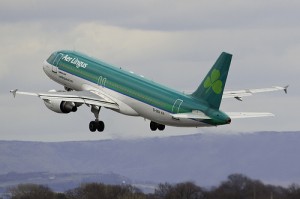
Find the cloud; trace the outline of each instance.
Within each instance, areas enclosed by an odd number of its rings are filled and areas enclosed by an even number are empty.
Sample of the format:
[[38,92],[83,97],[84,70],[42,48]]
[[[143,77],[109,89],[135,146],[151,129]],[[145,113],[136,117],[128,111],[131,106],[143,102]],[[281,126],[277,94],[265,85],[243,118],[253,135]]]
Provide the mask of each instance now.
[[117,0],[105,1],[88,0],[75,2],[71,0],[59,1],[60,0],[46,1],[31,0],[23,1],[11,1],[5,0],[0,2],[0,20],[12,22],[17,21],[57,21],[64,20],[70,22],[81,22],[94,21],[110,25],[128,28],[154,30],[162,30],[166,31],[173,30],[199,30],[215,28],[232,28],[241,27],[274,25],[283,26],[293,26],[297,25],[298,10],[300,3],[294,0],[287,2],[276,0],[271,3],[268,1],[246,1],[232,0],[228,1],[220,0],[214,1],[204,0],[200,1],[194,0],[185,1],[175,0],[168,0],[164,1],[154,0],[143,2],[137,0],[121,1]]

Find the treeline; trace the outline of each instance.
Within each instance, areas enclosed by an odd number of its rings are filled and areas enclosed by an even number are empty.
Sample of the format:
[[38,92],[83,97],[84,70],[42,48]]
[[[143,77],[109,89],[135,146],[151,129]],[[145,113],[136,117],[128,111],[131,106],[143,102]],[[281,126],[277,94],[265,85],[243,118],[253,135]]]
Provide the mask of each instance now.
[[22,184],[8,189],[8,193],[10,194],[12,199],[93,199],[270,199],[300,199],[300,185],[293,184],[286,188],[279,186],[267,185],[257,180],[253,180],[241,174],[234,174],[227,177],[227,180],[222,182],[218,187],[214,187],[209,189],[198,186],[192,182],[187,182],[176,184],[172,184],[166,183],[158,185],[154,192],[150,194],[146,194],[142,192],[137,188],[130,185],[107,185],[99,183],[95,183],[83,184],[79,187],[65,192],[66,193],[56,193],[46,186],[31,184]]

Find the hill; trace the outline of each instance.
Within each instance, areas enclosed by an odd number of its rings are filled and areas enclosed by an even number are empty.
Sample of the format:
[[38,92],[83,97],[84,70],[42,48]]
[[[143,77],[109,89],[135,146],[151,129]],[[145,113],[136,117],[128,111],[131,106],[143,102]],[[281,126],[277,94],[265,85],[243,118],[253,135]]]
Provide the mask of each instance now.
[[134,181],[171,182],[193,181],[202,186],[216,185],[226,178],[231,173],[242,173],[252,178],[259,179],[267,183],[286,185],[293,183],[300,183],[300,175],[299,171],[300,165],[299,155],[300,149],[300,132],[261,132],[248,134],[202,134],[163,138],[157,138],[134,140],[116,140],[47,143],[39,142],[0,141],[0,174],[6,174],[10,172],[25,173],[29,172],[74,173],[79,174],[94,173],[103,174],[116,173],[129,178]]

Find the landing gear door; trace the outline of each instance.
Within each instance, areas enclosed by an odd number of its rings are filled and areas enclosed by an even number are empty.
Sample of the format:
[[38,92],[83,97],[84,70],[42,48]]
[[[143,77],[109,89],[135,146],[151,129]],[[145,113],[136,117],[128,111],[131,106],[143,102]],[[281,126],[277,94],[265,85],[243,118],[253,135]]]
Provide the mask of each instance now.
[[172,109],[172,113],[176,113],[174,114],[179,113],[181,104],[183,103],[183,100],[179,99],[177,99],[174,103]]
[[63,56],[63,54],[62,53],[58,53],[60,54],[56,54],[58,55],[56,56],[54,61],[53,64],[52,68],[52,72],[57,73],[58,68],[58,64],[61,59]]

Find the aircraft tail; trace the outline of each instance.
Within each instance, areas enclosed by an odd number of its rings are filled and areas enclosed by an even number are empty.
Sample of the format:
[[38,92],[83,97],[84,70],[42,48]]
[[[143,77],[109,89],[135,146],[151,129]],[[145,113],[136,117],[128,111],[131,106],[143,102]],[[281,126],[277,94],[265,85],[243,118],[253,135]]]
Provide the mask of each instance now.
[[232,57],[232,55],[225,52],[223,52],[219,57],[200,85],[197,89],[191,96],[197,99],[205,100],[212,107],[210,108],[219,109],[221,102],[224,89]]

